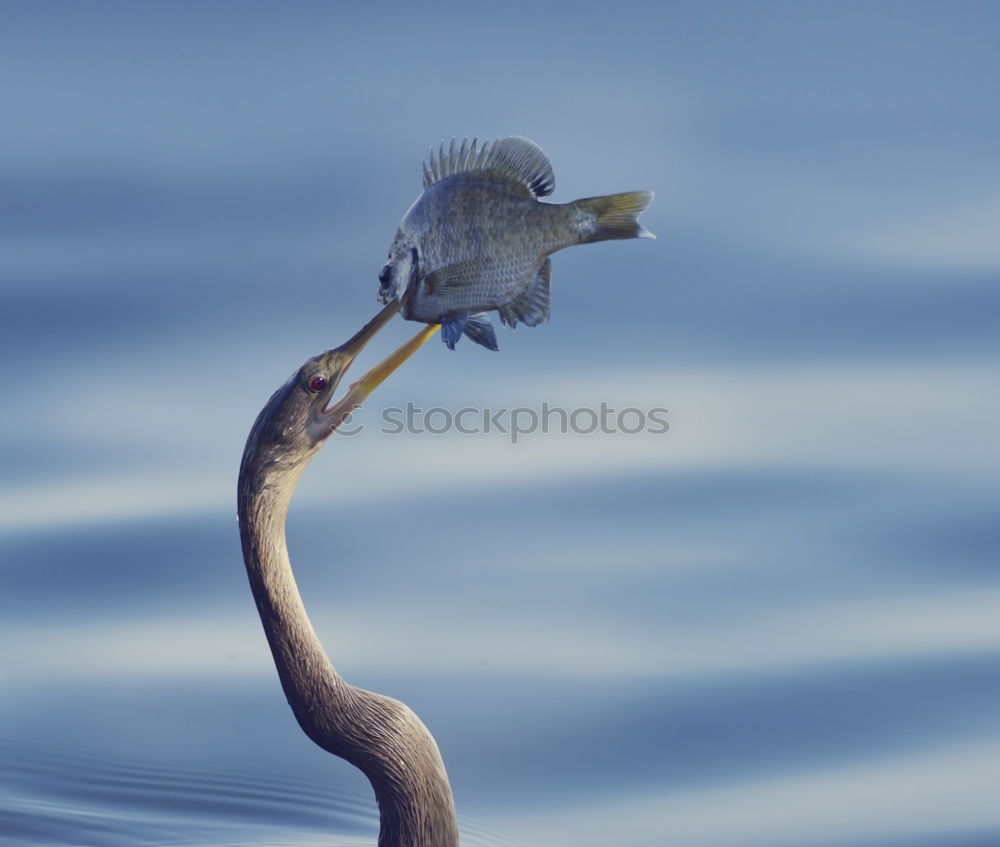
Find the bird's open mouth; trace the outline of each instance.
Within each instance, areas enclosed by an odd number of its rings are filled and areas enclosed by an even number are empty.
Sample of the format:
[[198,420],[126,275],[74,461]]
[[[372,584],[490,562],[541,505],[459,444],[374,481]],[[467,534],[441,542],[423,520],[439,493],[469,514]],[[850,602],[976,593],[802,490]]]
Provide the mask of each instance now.
[[[321,414],[328,429],[327,436],[338,428],[354,409],[361,405],[374,390],[399,367],[441,327],[437,323],[425,327],[408,341],[368,371],[359,379],[351,384],[342,398],[334,402],[332,397],[337,385],[331,391],[331,396]],[[388,322],[399,311],[400,303],[395,299],[387,305],[353,337],[337,349],[348,355],[348,361],[341,373],[345,372],[349,366],[367,344]]]

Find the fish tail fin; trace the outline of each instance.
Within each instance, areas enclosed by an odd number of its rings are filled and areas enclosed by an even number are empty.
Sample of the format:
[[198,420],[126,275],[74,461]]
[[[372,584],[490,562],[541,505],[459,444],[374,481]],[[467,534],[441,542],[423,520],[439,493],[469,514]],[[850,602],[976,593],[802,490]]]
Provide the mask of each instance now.
[[638,221],[638,217],[652,202],[654,195],[653,191],[635,191],[577,200],[571,205],[584,213],[584,222],[580,244],[612,239],[655,238],[656,236],[644,228]]

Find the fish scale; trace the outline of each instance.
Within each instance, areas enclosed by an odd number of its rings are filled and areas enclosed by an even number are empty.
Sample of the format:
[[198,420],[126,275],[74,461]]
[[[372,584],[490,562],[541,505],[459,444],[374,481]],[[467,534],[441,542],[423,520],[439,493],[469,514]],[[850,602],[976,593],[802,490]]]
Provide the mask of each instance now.
[[463,333],[478,344],[497,350],[496,335],[486,313],[496,310],[503,322],[513,328],[519,321],[533,327],[550,319],[550,253],[570,246],[602,240],[655,237],[637,222],[638,215],[652,202],[653,192],[641,191],[581,199],[563,205],[540,201],[554,190],[554,176],[547,156],[533,141],[517,136],[478,145],[478,141],[445,144],[423,164],[424,190],[401,220],[380,275],[379,299],[384,303],[400,296],[405,319],[442,325],[442,339],[452,350]]

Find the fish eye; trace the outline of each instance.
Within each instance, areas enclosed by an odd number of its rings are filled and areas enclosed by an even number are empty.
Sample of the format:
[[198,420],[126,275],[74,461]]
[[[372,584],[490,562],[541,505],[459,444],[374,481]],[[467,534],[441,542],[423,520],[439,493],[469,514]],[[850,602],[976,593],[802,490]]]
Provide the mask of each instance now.
[[381,268],[379,275],[379,280],[382,285],[387,285],[390,279],[391,275],[391,266],[387,263]]
[[324,389],[328,384],[328,377],[326,373],[322,372],[318,372],[311,376],[308,382],[308,389],[313,393],[318,393]]

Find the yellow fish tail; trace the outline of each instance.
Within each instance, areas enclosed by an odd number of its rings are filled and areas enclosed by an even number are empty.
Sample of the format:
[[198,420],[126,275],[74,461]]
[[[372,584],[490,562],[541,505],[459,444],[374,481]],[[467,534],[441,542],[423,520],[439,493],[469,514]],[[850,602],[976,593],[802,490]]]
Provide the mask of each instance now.
[[581,244],[610,239],[655,238],[653,234],[644,228],[637,220],[639,215],[649,206],[654,196],[653,191],[635,191],[577,200],[573,205],[585,212],[585,218],[592,222],[581,235]]

